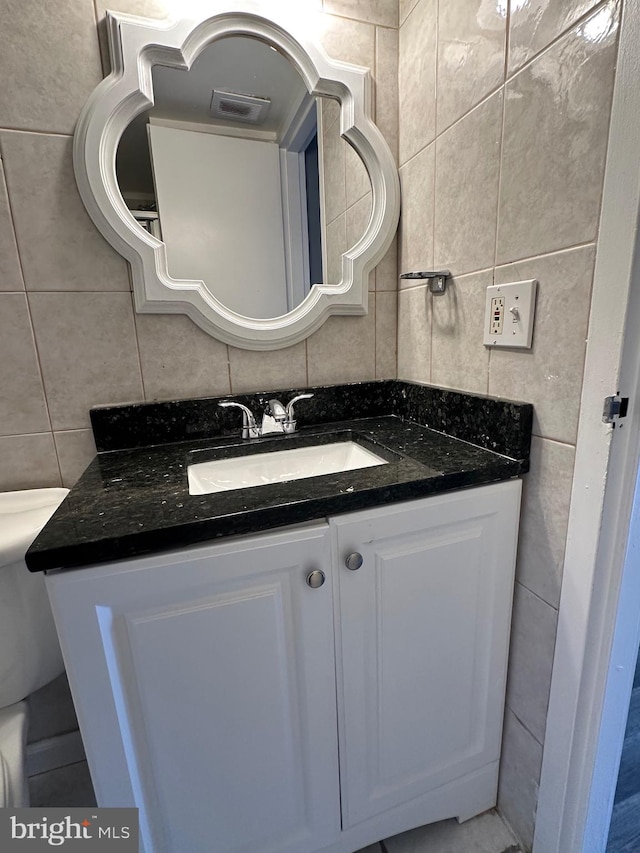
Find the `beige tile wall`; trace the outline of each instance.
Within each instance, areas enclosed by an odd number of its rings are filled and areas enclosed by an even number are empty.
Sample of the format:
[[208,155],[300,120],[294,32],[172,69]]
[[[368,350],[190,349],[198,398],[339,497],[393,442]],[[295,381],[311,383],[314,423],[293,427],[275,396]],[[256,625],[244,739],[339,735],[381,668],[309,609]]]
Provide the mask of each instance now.
[[[304,0],[322,15],[318,31],[329,55],[371,67],[376,81],[376,120],[399,159],[403,196],[398,265],[402,271],[446,265],[455,273],[454,286],[445,297],[433,298],[423,286],[406,286],[398,294],[395,246],[371,276],[370,314],[363,318],[332,318],[306,342],[265,355],[221,345],[181,316],[134,315],[126,263],[102,240],[85,214],[74,186],[70,157],[71,135],[81,106],[101,76],[106,60],[103,19],[104,8],[162,17],[170,0],[65,0],[54,4],[10,0],[0,33],[0,70],[11,83],[0,95],[0,490],[73,483],[94,451],[87,415],[89,406],[102,403],[248,391],[267,387],[395,376],[404,378],[531,401],[535,406],[532,470],[525,482],[500,795],[501,809],[526,844],[532,838],[562,566],[615,57],[617,4],[590,0],[538,0],[534,15],[527,4],[473,0]],[[487,351],[481,344],[482,294],[488,283],[533,277],[539,279],[538,314],[531,352]],[[364,221],[361,176],[348,168],[349,149],[344,155],[344,209],[331,224],[344,243]]]
[[[398,295],[398,375],[403,378],[532,402],[535,408],[531,471],[525,480],[509,674],[499,806],[525,845],[530,845],[533,834],[562,573],[593,270],[615,63],[619,8],[615,0],[540,0],[534,4],[472,0],[400,0],[399,67],[399,158],[403,197],[399,260],[401,273],[432,267],[452,269],[455,282],[445,296],[431,296],[423,286],[404,281]],[[533,349],[525,352],[486,349],[482,343],[484,292],[488,285],[530,278],[540,281]]]
[[[48,4],[30,0],[6,0],[0,30],[0,75],[5,82],[0,93],[0,490],[73,484],[94,453],[88,418],[90,405],[229,393],[280,387],[396,376],[396,259],[395,246],[371,276],[370,315],[357,319],[332,318],[305,343],[270,353],[255,353],[229,347],[210,338],[183,315],[134,315],[127,264],[103,239],[86,215],[75,187],[71,159],[72,134],[80,109],[108,66],[104,22],[105,8],[156,17],[181,11],[176,0],[68,0]],[[397,104],[398,0],[298,0],[320,18],[313,26],[331,56],[371,67],[374,78],[376,118],[395,154],[398,140]],[[346,202],[336,224],[342,243],[362,229],[367,213],[361,174],[354,170],[351,149],[346,150],[341,174]]]

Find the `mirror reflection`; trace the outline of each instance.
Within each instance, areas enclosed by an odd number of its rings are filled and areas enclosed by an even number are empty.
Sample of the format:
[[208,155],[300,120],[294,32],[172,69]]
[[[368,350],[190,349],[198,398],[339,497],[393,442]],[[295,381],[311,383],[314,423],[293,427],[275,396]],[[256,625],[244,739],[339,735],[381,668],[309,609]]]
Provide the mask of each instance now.
[[249,318],[273,318],[286,314],[302,302],[314,284],[338,284],[342,277],[342,254],[357,243],[367,228],[371,210],[371,186],[365,167],[356,153],[340,136],[339,103],[333,100],[311,96],[296,69],[269,44],[245,36],[219,39],[204,49],[188,71],[157,65],[152,69],[155,106],[137,117],[122,135],[115,163],[121,194],[140,226],[166,243],[168,270],[173,279],[199,279],[225,307]]

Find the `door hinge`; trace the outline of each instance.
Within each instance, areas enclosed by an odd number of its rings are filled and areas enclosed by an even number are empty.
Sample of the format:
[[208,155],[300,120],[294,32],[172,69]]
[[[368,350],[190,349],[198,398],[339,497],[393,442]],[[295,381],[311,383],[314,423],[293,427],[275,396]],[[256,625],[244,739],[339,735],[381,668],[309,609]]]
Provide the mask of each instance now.
[[618,419],[626,417],[628,408],[629,401],[629,397],[621,397],[617,395],[605,397],[602,418],[603,422],[613,424]]

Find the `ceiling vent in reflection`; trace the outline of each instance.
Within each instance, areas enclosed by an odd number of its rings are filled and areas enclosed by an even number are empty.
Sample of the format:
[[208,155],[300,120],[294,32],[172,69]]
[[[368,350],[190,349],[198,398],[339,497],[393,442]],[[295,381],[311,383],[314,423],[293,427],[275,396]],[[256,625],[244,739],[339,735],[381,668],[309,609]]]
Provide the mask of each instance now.
[[271,104],[271,99],[243,94],[218,90],[213,90],[210,111],[212,116],[216,118],[255,124],[261,124],[265,119]]

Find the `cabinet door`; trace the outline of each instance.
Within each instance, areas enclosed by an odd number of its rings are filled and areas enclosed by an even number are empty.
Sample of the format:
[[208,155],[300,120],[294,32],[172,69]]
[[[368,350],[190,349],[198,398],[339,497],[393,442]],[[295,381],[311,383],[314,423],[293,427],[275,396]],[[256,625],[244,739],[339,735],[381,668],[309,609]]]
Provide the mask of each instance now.
[[[302,853],[329,845],[340,833],[332,605],[329,536],[327,524],[197,548],[187,552],[61,573],[47,580],[100,806],[138,806],[144,850],[171,853]],[[308,573],[321,568],[328,576],[324,585],[313,589],[305,583]]]
[[[338,650],[338,688],[343,824],[347,828],[483,767],[499,759],[520,492],[520,481],[513,481],[364,512],[330,521],[337,531],[337,566]],[[352,572],[346,568],[345,557],[354,551],[363,555],[362,567]]]

